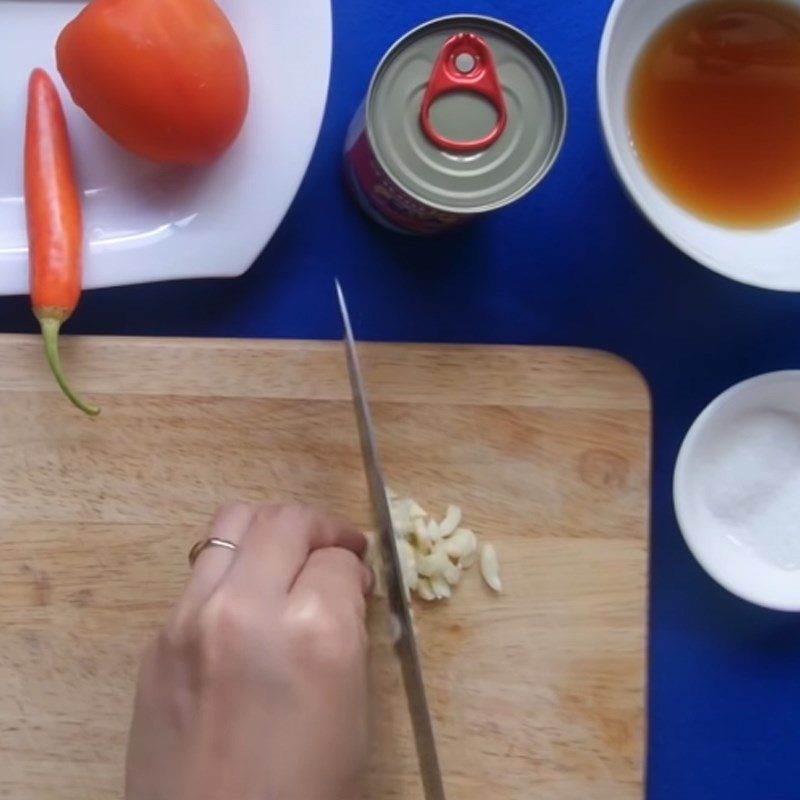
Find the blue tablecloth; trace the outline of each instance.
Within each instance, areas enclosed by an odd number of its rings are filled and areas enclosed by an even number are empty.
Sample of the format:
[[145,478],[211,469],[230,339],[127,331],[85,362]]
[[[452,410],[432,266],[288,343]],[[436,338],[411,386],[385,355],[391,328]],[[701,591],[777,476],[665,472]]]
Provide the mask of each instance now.
[[[295,204],[276,236],[251,270],[241,279],[145,286],[88,293],[68,329],[71,333],[334,338],[341,333],[332,287],[333,276],[342,278],[361,339],[584,345],[611,350],[629,359],[644,373],[652,389],[655,409],[655,447],[650,669],[648,797],[652,800],[797,800],[800,796],[800,617],[764,611],[733,598],[707,578],[685,548],[674,518],[670,489],[674,460],[684,432],[707,402],[736,381],[764,371],[800,366],[800,298],[739,286],[696,265],[676,251],[641,218],[619,187],[604,153],[595,101],[595,61],[609,0],[477,0],[466,7],[452,0],[393,2],[335,0],[335,58],[329,104],[317,152]],[[364,94],[371,71],[388,45],[411,27],[433,16],[467,11],[494,15],[523,27],[547,49],[562,73],[570,105],[570,129],[561,159],[541,189],[517,205],[464,230],[432,240],[406,239],[380,230],[351,206],[340,185],[340,150],[348,120]],[[0,299],[0,330],[34,331],[26,299]]]

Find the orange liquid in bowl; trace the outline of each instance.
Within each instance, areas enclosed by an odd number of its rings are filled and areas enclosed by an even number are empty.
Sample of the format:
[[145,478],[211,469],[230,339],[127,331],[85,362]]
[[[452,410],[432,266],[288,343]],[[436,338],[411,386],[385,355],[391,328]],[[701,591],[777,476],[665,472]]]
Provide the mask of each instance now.
[[727,226],[745,228],[772,227],[800,219],[800,9],[772,0],[710,0],[687,7],[659,29],[640,55],[634,71],[629,96],[629,120],[632,143],[645,167],[659,187],[677,203],[701,218]]

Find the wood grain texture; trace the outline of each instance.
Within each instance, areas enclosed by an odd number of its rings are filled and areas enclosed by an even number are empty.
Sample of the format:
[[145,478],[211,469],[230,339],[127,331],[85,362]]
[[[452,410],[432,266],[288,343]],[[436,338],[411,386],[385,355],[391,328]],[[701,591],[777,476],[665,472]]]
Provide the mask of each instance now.
[[[228,500],[300,499],[323,505],[368,528],[369,513],[341,345],[337,343],[65,338],[63,358],[75,384],[87,399],[102,403],[103,415],[93,422],[74,411],[56,391],[37,338],[0,336],[0,797],[18,800],[97,800],[120,796],[124,749],[137,659],[187,579],[186,553],[219,503]],[[506,593],[495,597],[482,585],[476,568],[466,573],[451,602],[415,610],[448,791],[457,800],[641,800],[643,774],[650,421],[649,396],[638,374],[622,361],[602,353],[554,348],[364,345],[363,353],[386,472],[391,485],[435,510],[459,501],[470,526],[499,550]],[[375,745],[367,795],[370,800],[419,800],[421,793],[397,666],[386,641],[384,610],[377,605],[371,612]]]

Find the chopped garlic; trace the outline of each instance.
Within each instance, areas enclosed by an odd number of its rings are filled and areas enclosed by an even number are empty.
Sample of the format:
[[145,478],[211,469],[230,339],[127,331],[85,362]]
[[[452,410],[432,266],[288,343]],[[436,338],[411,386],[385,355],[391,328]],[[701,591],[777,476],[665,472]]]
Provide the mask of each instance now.
[[417,546],[425,552],[429,552],[431,548],[432,542],[429,533],[429,527],[426,520],[422,519],[415,520],[415,536]]
[[458,566],[453,563],[447,555],[443,548],[437,546],[430,555],[418,555],[416,561],[416,568],[419,575],[424,577],[433,578],[440,575],[445,579],[448,584],[455,585],[458,581],[460,577],[460,570]]
[[419,578],[416,594],[423,600],[428,601],[433,601],[437,599],[429,580],[425,578]]
[[426,511],[415,501],[412,498],[409,502],[409,515],[412,520],[423,519],[428,516]]
[[415,531],[415,526],[412,517],[412,508],[410,500],[395,500],[390,504],[390,508],[392,523],[396,534],[402,537],[406,538]]
[[397,542],[398,551],[404,582],[408,589],[412,590],[416,589],[419,577],[416,565],[416,558],[414,550],[409,542],[403,539],[398,539]]
[[[406,591],[415,593],[420,599],[430,601],[451,598],[452,587],[459,584],[463,571],[478,562],[478,543],[476,533],[462,526],[462,509],[456,505],[449,505],[441,522],[432,517],[414,499],[401,497],[387,488],[387,493]],[[481,571],[487,583],[497,592],[501,589],[497,556],[492,546],[486,545],[480,554]],[[378,556],[373,545],[369,558],[374,559]]]
[[438,549],[429,554],[424,554],[418,553],[416,559],[416,569],[420,576],[429,578],[442,573],[446,563],[450,563],[446,554],[441,550]]
[[462,561],[477,551],[477,539],[473,531],[465,528],[459,528],[455,533],[443,542],[443,546],[447,555],[454,559]]
[[451,590],[450,586],[444,578],[440,575],[436,575],[430,579],[431,586],[437,599],[446,599],[451,597]]
[[441,537],[446,538],[456,531],[461,521],[462,516],[462,512],[460,507],[453,505],[449,505],[445,517],[440,524],[439,528]]
[[502,590],[502,585],[499,572],[499,562],[495,548],[491,544],[482,546],[480,558],[480,569],[482,576],[489,587],[496,592],[500,593]]
[[461,578],[462,570],[460,566],[452,562],[448,562],[448,566],[446,568],[441,574],[450,586],[454,586],[458,584]]

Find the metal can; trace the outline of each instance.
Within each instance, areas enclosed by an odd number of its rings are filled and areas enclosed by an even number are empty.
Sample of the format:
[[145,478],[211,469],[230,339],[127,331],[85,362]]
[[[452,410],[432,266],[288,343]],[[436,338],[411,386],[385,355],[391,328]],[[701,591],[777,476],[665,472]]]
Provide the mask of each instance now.
[[527,34],[504,22],[478,15],[456,15],[433,20],[411,31],[388,50],[374,73],[366,97],[349,127],[345,145],[344,160],[346,180],[359,205],[374,219],[390,229],[413,234],[428,234],[450,229],[477,216],[512,203],[536,187],[553,166],[562,146],[566,129],[567,110],[564,89],[554,65],[544,51]]

